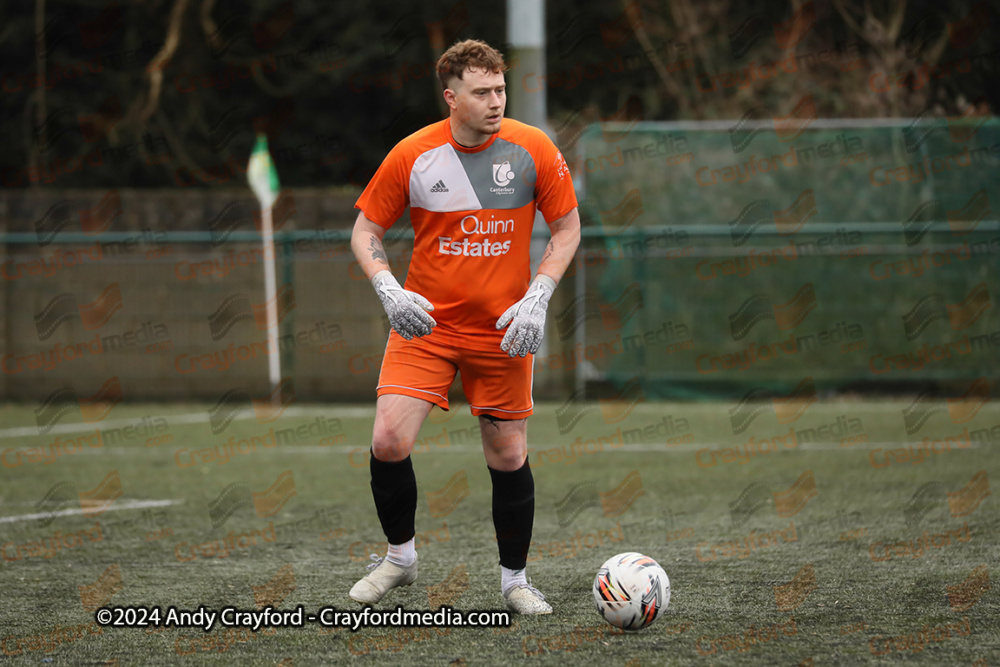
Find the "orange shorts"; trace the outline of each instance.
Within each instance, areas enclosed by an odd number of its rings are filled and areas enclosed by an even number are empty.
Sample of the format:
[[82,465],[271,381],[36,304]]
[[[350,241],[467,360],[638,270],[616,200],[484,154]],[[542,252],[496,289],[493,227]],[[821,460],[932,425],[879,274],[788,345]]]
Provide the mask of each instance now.
[[511,358],[499,347],[504,332],[494,335],[458,335],[441,331],[439,326],[428,336],[405,340],[394,331],[390,332],[382,364],[376,395],[399,394],[423,399],[448,410],[448,393],[457,373],[460,373],[463,390],[473,415],[488,415],[503,419],[522,419],[533,413],[532,388],[534,355]]

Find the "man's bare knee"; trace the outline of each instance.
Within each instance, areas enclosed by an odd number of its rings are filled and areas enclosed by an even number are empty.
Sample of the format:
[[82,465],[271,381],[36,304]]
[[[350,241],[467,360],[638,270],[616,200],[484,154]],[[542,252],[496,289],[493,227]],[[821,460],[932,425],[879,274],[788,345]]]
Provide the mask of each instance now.
[[424,419],[431,408],[431,404],[421,400],[403,396],[387,395],[378,398],[375,422],[373,430],[372,449],[376,459],[386,462],[396,462],[404,460],[411,452]]
[[480,415],[480,421],[484,450],[487,455],[488,464],[495,469],[504,470],[516,470],[523,465],[526,455],[526,431],[524,419],[509,420],[488,415]]
[[373,434],[372,449],[375,456],[378,460],[386,462],[397,462],[406,458],[412,449],[414,441],[407,442],[407,438],[398,430],[385,425],[381,426],[376,425]]

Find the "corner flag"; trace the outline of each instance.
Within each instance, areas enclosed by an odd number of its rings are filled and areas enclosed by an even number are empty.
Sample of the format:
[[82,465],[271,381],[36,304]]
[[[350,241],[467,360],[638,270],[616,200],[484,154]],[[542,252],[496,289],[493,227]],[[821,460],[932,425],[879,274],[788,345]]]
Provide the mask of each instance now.
[[261,231],[264,254],[266,309],[269,357],[269,376],[272,393],[279,385],[281,378],[276,293],[275,249],[273,235],[272,206],[277,198],[280,187],[276,170],[269,154],[266,135],[258,134],[256,144],[250,157],[247,170],[249,184],[261,205],[262,215],[262,226]]
[[269,154],[266,134],[259,134],[248,164],[247,174],[249,183],[261,205],[262,209],[269,209],[277,198],[280,187],[276,170]]

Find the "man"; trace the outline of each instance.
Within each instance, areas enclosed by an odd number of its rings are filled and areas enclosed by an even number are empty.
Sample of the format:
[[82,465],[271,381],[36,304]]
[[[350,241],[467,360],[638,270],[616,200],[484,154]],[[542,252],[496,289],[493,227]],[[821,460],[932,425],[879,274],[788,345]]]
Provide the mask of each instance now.
[[[580,224],[571,177],[562,155],[541,130],[503,117],[506,104],[503,56],[484,42],[468,39],[449,48],[436,63],[450,117],[415,132],[393,148],[357,202],[360,211],[352,234],[352,249],[386,309],[391,328],[377,388],[377,403],[370,462],[371,486],[379,520],[389,543],[387,556],[368,566],[372,571],[350,590],[352,600],[373,605],[394,587],[411,585],[417,576],[417,556],[414,546],[417,488],[410,455],[418,431],[433,405],[448,409],[448,391],[458,371],[473,414],[479,417],[484,453],[493,485],[492,510],[501,564],[501,592],[512,612],[543,615],[553,610],[524,574],[534,515],[534,482],[527,458],[525,418],[532,413],[531,391],[533,356],[541,342],[548,299],[573,258],[580,239]],[[381,238],[409,205],[416,239],[404,289],[390,271]],[[531,280],[529,251],[536,204],[553,232],[535,277]]]

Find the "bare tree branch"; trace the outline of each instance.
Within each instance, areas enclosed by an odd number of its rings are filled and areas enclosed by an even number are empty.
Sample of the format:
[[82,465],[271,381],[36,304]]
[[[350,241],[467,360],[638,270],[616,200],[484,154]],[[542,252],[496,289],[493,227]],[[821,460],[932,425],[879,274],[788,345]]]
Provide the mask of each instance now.
[[657,73],[668,94],[674,98],[682,112],[686,114],[689,107],[689,102],[688,98],[667,69],[660,55],[656,51],[640,17],[637,3],[633,0],[622,0],[625,9],[625,13],[636,36]]
[[223,48],[219,34],[218,28],[212,17],[212,13],[215,4],[215,0],[203,0],[199,10],[199,21],[207,41],[212,49],[217,52],[221,52]]
[[188,4],[188,0],[176,0],[170,15],[166,38],[163,46],[147,67],[150,80],[150,90],[149,97],[144,107],[139,111],[137,116],[140,124],[145,124],[158,107],[162,87],[163,71],[171,60],[179,44],[183,21],[183,16]]

